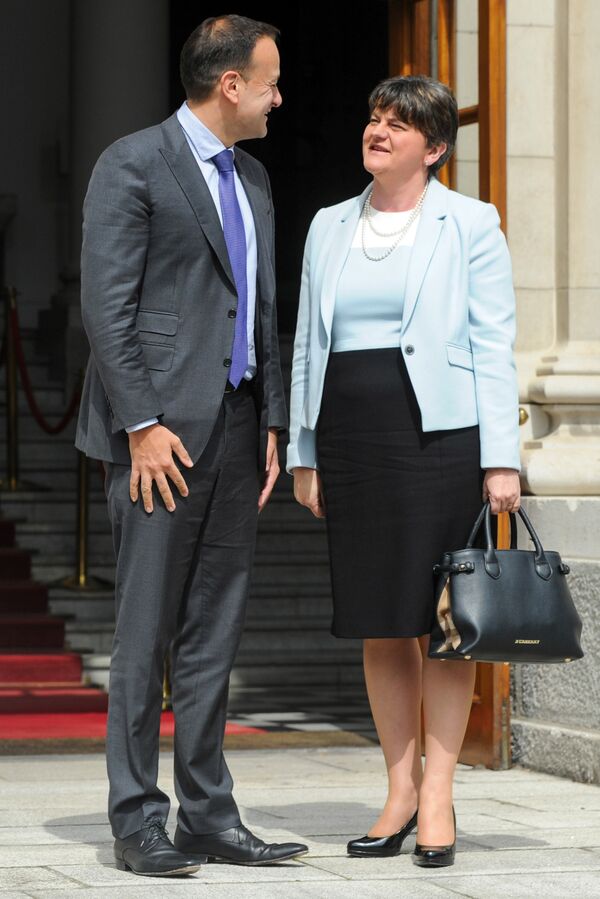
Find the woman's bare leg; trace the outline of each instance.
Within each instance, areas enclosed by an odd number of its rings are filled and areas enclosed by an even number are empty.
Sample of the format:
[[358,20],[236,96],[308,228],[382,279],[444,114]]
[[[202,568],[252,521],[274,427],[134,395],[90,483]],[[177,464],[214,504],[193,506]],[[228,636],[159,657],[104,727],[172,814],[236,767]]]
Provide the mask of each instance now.
[[388,797],[381,815],[367,835],[373,837],[389,836],[399,831],[411,818],[417,807],[422,775],[420,729],[422,655],[417,638],[364,639],[363,648],[365,677],[371,709],[384,756],[388,774]]
[[474,687],[476,666],[474,662],[454,661],[443,661],[428,659],[424,651],[422,682],[425,735],[425,769],[419,797],[418,842],[423,845],[435,847],[451,844],[455,838],[452,814],[453,790],[453,779],[458,756],[462,745],[471,707]]

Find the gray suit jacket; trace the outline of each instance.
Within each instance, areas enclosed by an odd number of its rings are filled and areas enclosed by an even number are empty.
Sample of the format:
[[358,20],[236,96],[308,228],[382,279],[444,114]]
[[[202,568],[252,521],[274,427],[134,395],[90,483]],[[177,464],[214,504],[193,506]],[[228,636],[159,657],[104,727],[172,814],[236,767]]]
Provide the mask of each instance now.
[[[120,139],[105,150],[94,168],[84,205],[81,289],[82,315],[91,350],[82,397],[75,445],[92,458],[127,464],[131,463],[125,428],[155,416],[180,437],[194,462],[198,460],[209,438],[220,407],[229,370],[224,361],[231,357],[237,295],[222,228],[211,196],[175,114],[161,124]],[[273,208],[268,177],[262,164],[237,147],[234,161],[254,214],[258,252],[258,277],[255,332],[258,370],[255,398],[261,429],[259,459],[265,455],[267,427],[285,428],[287,420],[278,349],[275,304]]]

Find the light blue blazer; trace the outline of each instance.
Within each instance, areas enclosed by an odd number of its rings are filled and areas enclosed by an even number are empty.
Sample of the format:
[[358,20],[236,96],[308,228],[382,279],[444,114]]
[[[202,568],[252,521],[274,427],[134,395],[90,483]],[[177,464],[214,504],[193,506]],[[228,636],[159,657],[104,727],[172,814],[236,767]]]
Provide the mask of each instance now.
[[[407,274],[400,344],[419,407],[424,432],[480,425],[481,468],[507,467],[519,470],[518,393],[513,347],[515,332],[515,304],[510,257],[495,206],[446,189],[437,179],[432,179],[426,195]],[[287,471],[299,466],[318,468],[316,433],[326,369],[331,346],[331,334],[337,285],[371,184],[360,196],[319,211],[312,221],[305,248],[293,362],[290,414],[290,441],[287,452]],[[378,272],[373,262],[374,278]]]

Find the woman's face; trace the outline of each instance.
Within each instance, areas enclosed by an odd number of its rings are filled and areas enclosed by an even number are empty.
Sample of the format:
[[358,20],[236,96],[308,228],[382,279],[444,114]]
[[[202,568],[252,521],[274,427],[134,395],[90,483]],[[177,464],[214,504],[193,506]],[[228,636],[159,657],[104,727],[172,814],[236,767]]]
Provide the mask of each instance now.
[[401,183],[409,179],[419,171],[423,171],[445,151],[445,144],[434,148],[428,147],[425,136],[413,126],[399,120],[392,109],[387,110],[375,109],[371,115],[363,135],[363,163],[366,170],[375,177],[389,176]]

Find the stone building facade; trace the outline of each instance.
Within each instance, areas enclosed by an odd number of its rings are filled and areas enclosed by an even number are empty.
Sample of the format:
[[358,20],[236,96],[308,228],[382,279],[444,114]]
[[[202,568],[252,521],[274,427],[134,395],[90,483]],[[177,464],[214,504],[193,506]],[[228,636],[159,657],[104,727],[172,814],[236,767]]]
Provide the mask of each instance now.
[[[600,402],[600,255],[594,220],[600,188],[597,154],[600,143],[600,2],[596,0],[507,0],[508,230],[518,304],[517,360],[522,408],[523,484],[528,494],[526,506],[547,548],[558,549],[572,567],[571,586],[584,622],[585,659],[570,666],[514,668],[513,676],[513,739],[515,760],[532,767],[600,784]],[[0,100],[3,121],[12,125],[0,148],[0,212],[3,196],[16,199],[16,215],[6,232],[4,246],[5,282],[17,284],[23,293],[21,323],[33,328],[53,293],[71,338],[66,347],[75,357],[81,349],[77,281],[81,202],[91,167],[99,151],[116,137],[162,119],[169,113],[168,0],[29,0],[5,0],[0,40],[3,93]],[[460,107],[477,103],[477,0],[456,0],[457,93]],[[457,151],[457,189],[478,195],[477,124],[461,128]]]

